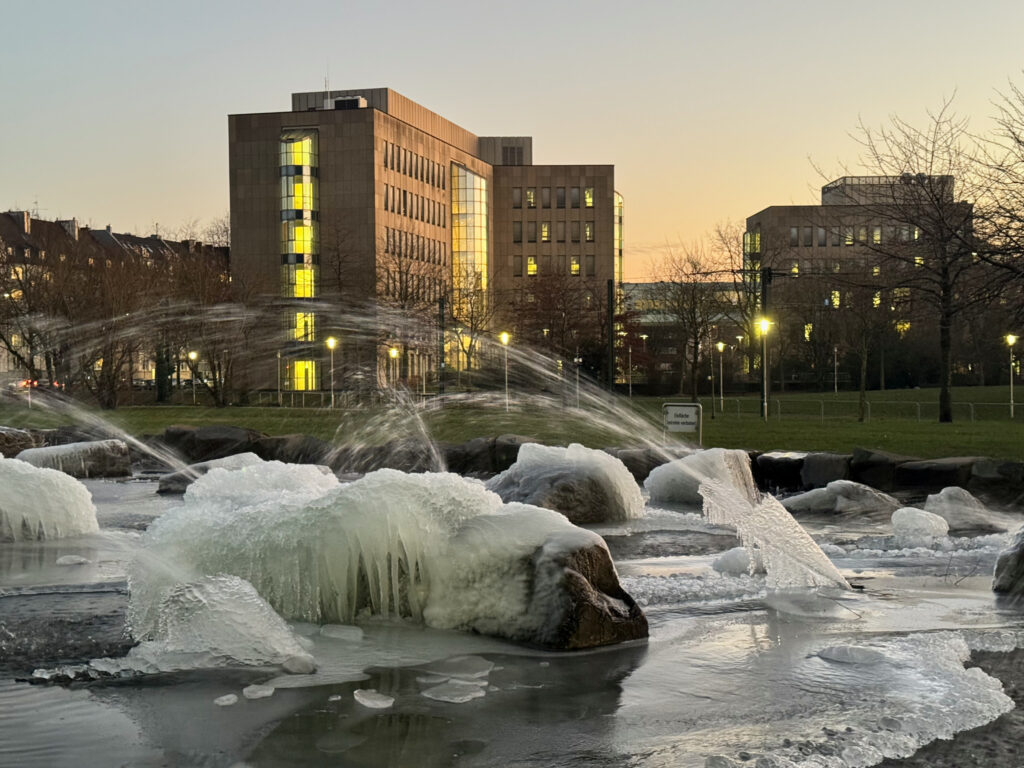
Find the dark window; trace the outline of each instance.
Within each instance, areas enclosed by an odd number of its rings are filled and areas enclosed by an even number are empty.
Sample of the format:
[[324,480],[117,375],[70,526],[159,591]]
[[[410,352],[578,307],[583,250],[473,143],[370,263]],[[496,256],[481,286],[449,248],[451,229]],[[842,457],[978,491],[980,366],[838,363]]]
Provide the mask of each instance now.
[[518,187],[512,188],[512,208],[518,209],[522,207],[522,188]]
[[812,246],[813,242],[813,228],[809,226],[804,226],[802,229],[802,238],[801,242],[802,246],[807,247]]
[[564,243],[566,238],[566,221],[559,221],[555,223],[556,234],[556,238],[555,238],[557,242]]
[[571,208],[575,209],[580,207],[580,187],[572,187],[570,191],[570,200]]
[[512,223],[513,229],[513,243],[522,243],[522,222],[516,221]]
[[542,208],[551,208],[551,187],[543,187],[541,190],[541,194]]
[[585,256],[585,276],[592,277],[596,275],[596,260],[594,255],[590,254]]
[[513,277],[522,277],[523,267],[523,259],[522,255],[513,255]]
[[565,187],[558,187],[556,190],[556,207],[562,209],[566,208],[566,191]]
[[527,222],[527,241],[531,243],[535,243],[537,236],[537,224],[535,221]]
[[575,243],[579,243],[580,241],[581,223],[578,221],[572,221],[571,224],[571,241]]
[[799,227],[792,226],[790,227],[789,244],[791,247],[795,247],[799,245]]

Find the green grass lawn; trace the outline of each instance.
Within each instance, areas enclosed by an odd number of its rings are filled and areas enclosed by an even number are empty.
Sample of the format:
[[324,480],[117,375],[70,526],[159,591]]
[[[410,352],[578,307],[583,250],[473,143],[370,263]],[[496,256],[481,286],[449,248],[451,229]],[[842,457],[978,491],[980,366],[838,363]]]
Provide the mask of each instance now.
[[[231,424],[273,434],[304,433],[335,442],[357,441],[375,443],[426,431],[439,441],[460,442],[476,437],[512,433],[526,435],[554,445],[578,442],[594,447],[631,444],[640,435],[660,441],[661,407],[664,402],[683,402],[686,398],[616,398],[611,406],[607,396],[594,397],[581,411],[522,395],[514,395],[512,411],[506,414],[502,400],[486,404],[448,399],[444,408],[418,411],[378,407],[348,410],[267,407],[135,406],[104,413],[84,408],[77,414],[48,411],[37,402],[30,410],[23,401],[0,401],[0,424],[18,427],[49,427],[101,418],[133,435],[157,434],[171,424]],[[735,399],[726,397],[726,411],[711,417],[709,399],[705,399],[704,445],[764,450],[813,450],[847,452],[856,447],[877,448],[924,458],[960,455],[980,455],[1024,461],[1024,414],[1011,424],[1007,408],[1000,419],[982,417],[983,403],[998,403],[1000,394],[1008,396],[1007,388],[959,388],[954,394],[954,402],[975,404],[977,421],[957,412],[953,424],[940,424],[924,409],[937,401],[937,390],[906,390],[868,393],[875,406],[869,422],[856,421],[856,393],[785,394],[772,401],[781,403],[781,419],[774,404],[767,424],[757,418],[758,397],[739,398],[739,416]],[[890,414],[882,403],[903,402],[903,410]],[[922,403],[922,418],[918,422],[914,402]]]

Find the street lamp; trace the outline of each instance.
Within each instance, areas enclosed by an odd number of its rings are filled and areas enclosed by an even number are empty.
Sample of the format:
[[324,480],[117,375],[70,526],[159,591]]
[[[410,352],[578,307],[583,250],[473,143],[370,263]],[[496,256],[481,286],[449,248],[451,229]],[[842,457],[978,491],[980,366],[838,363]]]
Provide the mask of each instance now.
[[279,407],[283,406],[282,393],[282,382],[281,359],[281,353],[279,349],[276,353],[277,363],[277,403]]
[[189,351],[188,356],[190,361],[193,405],[196,405],[196,389],[195,385],[196,367],[196,362],[198,355],[196,351]]
[[391,385],[393,389],[397,378],[397,360],[399,353],[398,349],[395,347],[391,347],[388,352],[391,362],[390,366],[391,370]]
[[1004,337],[1009,348],[1009,360],[1010,364],[1009,377],[1010,409],[1011,421],[1014,417],[1014,397],[1013,388],[1014,364],[1013,347],[1018,339],[1016,335],[1012,334],[1008,334]]
[[723,366],[723,354],[726,346],[724,342],[718,340],[716,347],[719,353],[720,362],[719,371],[720,406],[720,411],[724,414],[724,389]]
[[834,355],[834,397],[838,397],[838,348],[835,344],[833,349]]
[[509,399],[508,376],[508,346],[510,339],[510,334],[507,332],[502,332],[499,337],[501,342],[504,347],[505,379],[505,398],[506,412],[509,412]]
[[335,385],[334,350],[337,344],[337,339],[333,337],[328,337],[326,340],[326,344],[330,352],[330,382],[331,404],[331,408],[335,409]]
[[768,359],[767,336],[771,323],[767,318],[761,317],[758,322],[758,327],[760,331],[762,343],[762,356],[761,363],[762,385],[762,418],[766,423],[768,420]]
[[576,369],[576,408],[579,409],[580,405],[580,384],[579,373],[583,360],[579,355],[577,349],[577,354],[574,358],[574,362]]

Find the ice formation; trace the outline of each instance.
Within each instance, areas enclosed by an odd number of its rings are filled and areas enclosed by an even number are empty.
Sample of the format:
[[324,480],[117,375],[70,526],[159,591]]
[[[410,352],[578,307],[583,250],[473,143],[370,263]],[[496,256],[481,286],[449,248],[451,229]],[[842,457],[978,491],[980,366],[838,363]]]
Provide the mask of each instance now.
[[713,561],[712,568],[719,573],[734,575],[764,573],[764,565],[757,550],[754,551],[754,556],[752,561],[749,551],[744,547],[736,547],[726,551]]
[[384,709],[392,707],[395,700],[393,697],[381,694],[374,689],[358,689],[353,692],[354,699],[359,703],[365,707],[375,709]]
[[896,499],[882,492],[868,486],[848,480],[831,481],[825,488],[818,488],[786,498],[782,502],[783,506],[791,512],[830,513],[841,514],[888,513],[901,506]]
[[753,499],[757,492],[749,468],[749,458],[745,451],[714,448],[697,452],[654,468],[643,483],[653,502],[664,502],[699,506],[704,502],[700,487],[705,479],[714,479],[733,486]]
[[728,470],[723,476],[737,478],[737,482],[728,484],[718,479],[706,479],[700,485],[700,492],[704,499],[703,511],[711,523],[733,527],[747,550],[757,548],[765,567],[767,588],[771,590],[827,586],[849,588],[845,579],[804,529],[773,496],[760,496],[754,487],[746,454],[741,451],[724,452],[723,461]]
[[45,540],[94,533],[99,530],[95,509],[90,493],[83,484],[68,475],[53,469],[39,468],[20,460],[0,458],[0,541]]
[[[992,517],[986,507],[975,497],[966,490],[956,486],[943,488],[938,494],[932,494],[927,497],[924,507],[926,511],[940,516],[945,519],[951,529],[960,529],[987,528],[991,530],[993,526]],[[1005,530],[1000,524],[995,528]]]
[[131,578],[130,620],[134,631],[146,637],[153,629],[163,597],[181,576],[146,564],[151,561],[171,562],[190,574],[230,573],[249,581],[278,612],[289,619],[326,623],[347,623],[366,615],[406,617],[440,628],[472,629],[487,634],[543,642],[559,625],[568,611],[560,555],[605,544],[599,536],[575,527],[557,512],[521,504],[506,504],[480,484],[449,474],[407,474],[394,470],[379,470],[345,486],[313,467],[269,462],[232,472],[213,470],[188,487],[183,504],[157,519],[146,534],[146,557],[138,560]]
[[934,541],[947,535],[949,527],[945,519],[937,515],[924,510],[911,507],[903,507],[893,512],[891,520],[894,535],[899,545],[903,547],[909,547],[930,546]]
[[130,456],[127,444],[118,438],[96,441],[70,443],[59,445],[25,449],[18,454],[17,458],[40,468],[49,468],[61,471],[76,477],[126,476],[131,474]]
[[642,495],[633,477],[621,460],[603,451],[590,449],[578,444],[572,444],[566,448],[527,443],[521,446],[515,463],[509,469],[487,482],[487,487],[506,501],[516,501],[558,510],[575,522],[611,522],[642,517],[644,505]]

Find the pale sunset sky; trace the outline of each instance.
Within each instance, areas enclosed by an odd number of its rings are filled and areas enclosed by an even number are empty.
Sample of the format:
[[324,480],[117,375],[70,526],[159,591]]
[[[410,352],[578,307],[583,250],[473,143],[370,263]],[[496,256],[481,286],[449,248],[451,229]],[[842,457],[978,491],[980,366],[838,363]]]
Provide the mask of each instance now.
[[823,176],[858,170],[858,146],[851,136],[859,120],[875,127],[896,114],[916,123],[949,95],[977,132],[987,131],[998,95],[1012,81],[1024,86],[1024,1],[984,0],[969,4],[933,0],[665,2],[402,2],[104,2],[0,2],[2,111],[0,122],[0,210],[38,209],[41,218],[74,217],[88,225],[148,235],[156,222],[167,233],[194,219],[202,226],[228,210],[227,114],[288,110],[291,92],[321,89],[327,75],[333,88],[390,87],[479,135],[532,135],[536,163],[614,163],[617,189],[625,196],[627,280],[656,278],[651,266],[667,245],[695,241],[723,221],[741,219],[771,204],[815,204]]

